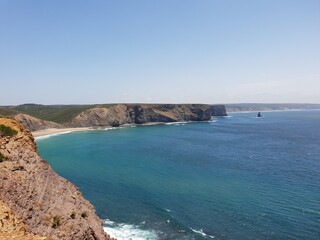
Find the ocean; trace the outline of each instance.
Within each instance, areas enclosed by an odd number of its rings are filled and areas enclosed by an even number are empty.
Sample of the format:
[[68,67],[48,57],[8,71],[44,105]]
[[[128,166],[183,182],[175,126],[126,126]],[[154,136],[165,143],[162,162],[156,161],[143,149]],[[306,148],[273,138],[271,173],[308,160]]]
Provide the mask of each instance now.
[[131,126],[101,130],[93,130],[46,137],[37,139],[38,152],[56,172],[76,185],[87,199],[94,205],[97,215],[104,220],[104,229],[112,236],[120,240],[211,239],[320,239],[320,111],[314,110],[297,111],[263,112],[263,118],[255,118],[256,113],[229,113],[229,117],[215,118],[208,122],[166,124],[154,126]]

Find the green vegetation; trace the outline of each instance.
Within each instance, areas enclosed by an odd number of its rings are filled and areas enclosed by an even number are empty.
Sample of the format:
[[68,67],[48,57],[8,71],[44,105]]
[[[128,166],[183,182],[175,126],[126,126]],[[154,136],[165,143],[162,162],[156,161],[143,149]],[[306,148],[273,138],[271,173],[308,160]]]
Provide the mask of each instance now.
[[0,137],[5,136],[13,136],[17,134],[18,132],[15,130],[9,127],[2,124],[0,124]]
[[70,215],[71,218],[74,219],[75,219],[76,215],[75,211],[74,213],[73,211]]
[[46,105],[26,104],[24,105],[20,105],[13,108],[17,111],[17,112],[27,114],[40,119],[51,121],[59,123],[65,123],[69,121],[74,117],[83,111],[84,111],[92,107],[91,105]]
[[53,217],[51,222],[52,222],[51,226],[52,228],[56,228],[60,226],[61,224],[61,220],[60,216],[55,216]]
[[4,161],[5,160],[5,156],[1,153],[0,154],[0,163]]
[[88,216],[87,212],[83,212],[81,215],[82,218],[86,218]]
[[11,116],[13,116],[18,113],[13,109],[11,108],[13,107],[0,107],[0,116],[8,116],[6,117]]
[[58,123],[65,123],[70,121],[76,116],[80,113],[98,105],[50,105],[28,104],[22,104],[24,105],[6,107],[4,106],[0,107],[0,116],[8,116],[12,117],[20,113],[26,114],[43,120],[52,121]]

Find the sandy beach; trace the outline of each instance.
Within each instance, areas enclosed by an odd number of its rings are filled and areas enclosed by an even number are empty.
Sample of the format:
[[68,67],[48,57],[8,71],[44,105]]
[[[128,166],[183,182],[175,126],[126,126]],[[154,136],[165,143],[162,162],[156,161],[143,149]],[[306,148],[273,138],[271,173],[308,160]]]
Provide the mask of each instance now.
[[150,126],[166,124],[168,125],[175,124],[184,124],[188,122],[171,122],[167,123],[163,122],[147,122],[149,123],[137,124],[125,124],[118,127],[111,127],[113,126],[107,127],[108,126],[101,128],[86,127],[72,128],[52,128],[43,130],[35,131],[31,132],[34,138],[39,138],[51,135],[55,135],[62,134],[79,131],[82,131],[102,129],[106,130],[109,129],[114,129],[127,127],[146,126]]
[[84,127],[80,128],[66,128],[56,129],[56,128],[41,130],[32,132],[33,137],[35,137],[35,138],[44,136],[56,134],[60,134],[72,132],[79,131],[85,131],[93,129],[88,127],[87,127]]

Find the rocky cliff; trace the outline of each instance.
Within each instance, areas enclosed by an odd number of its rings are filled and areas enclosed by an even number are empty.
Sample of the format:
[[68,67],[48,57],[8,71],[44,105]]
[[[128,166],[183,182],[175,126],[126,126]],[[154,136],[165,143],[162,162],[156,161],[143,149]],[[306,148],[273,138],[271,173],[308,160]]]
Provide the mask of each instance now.
[[9,207],[0,200],[0,239],[7,240],[11,239],[24,240],[48,240],[48,238],[44,237],[31,233],[27,231],[25,225],[22,220],[16,217]]
[[14,119],[19,122],[26,128],[31,131],[35,131],[42,130],[50,128],[60,128],[64,127],[62,125],[51,121],[47,121],[36,118],[26,114],[16,114],[18,115],[14,116]]
[[91,127],[114,126],[125,124],[140,124],[152,122],[166,122],[189,121],[206,121],[210,120],[211,116],[226,116],[225,105],[187,104],[120,104],[90,105],[76,106],[71,105],[51,106],[26,104],[25,105],[8,108],[0,107],[0,114],[8,115],[13,117],[25,127],[31,131],[36,131],[51,128],[76,127]]
[[227,116],[227,113],[225,105],[211,105],[210,108],[212,117],[213,116],[221,117],[223,116]]
[[198,105],[194,104],[186,105],[169,104],[153,105],[142,105],[144,104],[134,105],[118,104],[108,107],[100,106],[86,110],[77,115],[68,125],[68,126],[74,127],[107,126],[119,125],[132,123],[139,124],[151,122],[165,122],[188,121],[201,121],[210,120],[211,116],[211,110],[209,105]]
[[[45,161],[40,158],[36,151],[36,146],[31,133],[15,121],[7,118],[0,118],[0,164],[0,235],[1,239],[13,239],[13,235],[17,239],[54,239],[76,240],[80,239],[105,240],[110,239],[104,232],[102,226],[102,221],[97,217],[91,204],[83,198],[78,189],[71,183],[56,174]],[[3,131],[9,126],[10,134],[7,134]]]

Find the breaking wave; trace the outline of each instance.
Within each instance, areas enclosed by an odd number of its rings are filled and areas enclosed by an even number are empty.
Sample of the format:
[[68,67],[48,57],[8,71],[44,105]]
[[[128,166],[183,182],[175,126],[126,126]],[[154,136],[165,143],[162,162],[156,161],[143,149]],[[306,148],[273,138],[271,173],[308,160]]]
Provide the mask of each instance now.
[[55,136],[65,134],[73,132],[71,131],[64,131],[66,132],[62,132],[50,134],[42,136],[35,137],[34,139],[37,140],[45,139]]
[[204,232],[202,229],[198,230],[191,228],[190,228],[192,231],[205,237],[208,237],[213,239],[216,237],[205,233]]
[[153,230],[144,230],[139,227],[139,226],[121,223],[116,223],[108,219],[104,221],[104,227],[103,227],[106,233],[110,235],[112,237],[117,239],[118,240],[157,240],[158,238],[156,232]]

